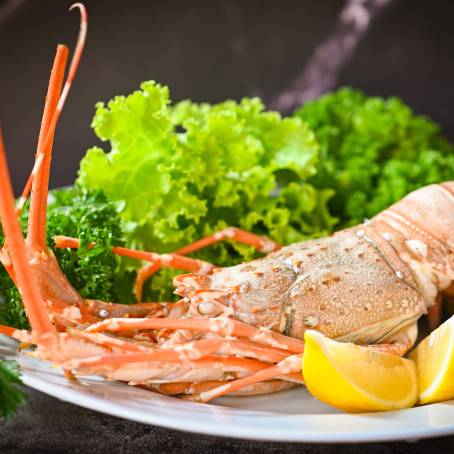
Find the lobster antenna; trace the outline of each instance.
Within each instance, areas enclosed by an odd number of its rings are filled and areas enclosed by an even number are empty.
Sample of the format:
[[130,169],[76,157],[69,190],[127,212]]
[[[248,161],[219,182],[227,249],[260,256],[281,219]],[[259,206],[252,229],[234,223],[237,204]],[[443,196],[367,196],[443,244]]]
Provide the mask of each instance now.
[[85,44],[88,24],[88,15],[85,6],[81,3],[75,3],[69,7],[70,11],[76,8],[79,9],[80,15],[80,27],[76,47],[70,65],[67,78],[58,103],[56,113],[57,118],[55,122],[58,121],[58,118],[62,110],[68,94],[76,74],[81,58]]
[[34,166],[32,173],[33,180],[29,216],[27,242],[36,250],[45,248],[46,244],[46,215],[48,188],[53,141],[55,130],[55,121],[58,101],[61,93],[68,54],[68,48],[63,45],[58,45],[50,77],[42,123],[38,141],[38,150],[35,161],[39,164]]
[[25,241],[15,212],[14,203],[14,197],[4,149],[2,134],[0,128],[0,218],[5,238],[9,245],[8,252],[14,267],[15,282],[16,282],[22,298],[30,323],[35,334],[41,337],[48,336],[47,340],[52,341],[53,337],[49,336],[56,333],[55,329],[48,316],[46,306],[39,290],[37,279],[35,273],[30,269],[27,258]]
[[[44,139],[44,145],[50,140],[50,136],[51,126],[57,122],[63,108],[77,71],[83,52],[85,46],[88,24],[88,16],[85,6],[81,3],[75,3],[69,7],[70,11],[76,8],[79,9],[80,15],[80,24],[78,37],[76,47],[71,62],[66,81],[57,104],[57,107],[52,117]],[[19,199],[16,210],[16,215],[18,216],[22,210],[30,193],[32,187],[33,179],[42,163],[43,155],[38,152],[35,164]]]

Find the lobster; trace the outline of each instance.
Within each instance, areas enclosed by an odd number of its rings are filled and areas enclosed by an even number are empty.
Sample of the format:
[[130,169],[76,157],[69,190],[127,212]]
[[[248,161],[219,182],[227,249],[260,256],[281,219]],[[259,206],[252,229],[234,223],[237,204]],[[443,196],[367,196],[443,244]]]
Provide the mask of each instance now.
[[[169,254],[160,254],[121,247],[111,248],[115,254],[150,262],[137,275],[136,289],[140,300],[142,282],[162,267],[172,267],[189,272],[174,278],[175,293],[182,298],[176,303],[141,302],[127,305],[82,298],[66,279],[46,241],[46,212],[53,137],[58,119],[72,83],[83,49],[87,26],[87,16],[83,4],[74,4],[81,12],[81,26],[77,46],[66,81],[63,87],[68,48],[58,45],[50,80],[34,167],[16,208],[2,138],[0,134],[0,215],[5,241],[0,253],[0,260],[18,288],[31,326],[31,331],[0,326],[0,332],[35,347],[30,354],[61,366],[69,380],[78,375],[95,374],[170,395],[177,395],[204,402],[229,394],[258,394],[274,392],[304,383],[301,367],[305,330],[314,329],[340,341],[349,341],[392,354],[403,356],[416,341],[418,319],[429,310],[433,323],[439,318],[441,292],[452,289],[454,278],[454,182],[432,185],[417,190],[365,223],[336,233],[331,236],[282,247],[270,239],[231,227]],[[251,245],[266,255],[260,259],[223,269],[185,255],[223,240],[236,241]],[[29,219],[26,239],[22,233],[17,217],[31,189]],[[79,246],[78,239],[59,236],[54,238],[57,247],[74,248]]]

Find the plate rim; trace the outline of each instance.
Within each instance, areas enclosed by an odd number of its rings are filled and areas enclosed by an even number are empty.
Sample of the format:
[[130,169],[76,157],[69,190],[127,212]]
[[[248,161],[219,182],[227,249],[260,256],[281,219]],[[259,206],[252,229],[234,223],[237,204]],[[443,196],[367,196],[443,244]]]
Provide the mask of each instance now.
[[[22,366],[22,379],[24,384],[32,388],[63,401],[104,414],[145,424],[176,430],[204,435],[261,441],[321,443],[325,444],[342,443],[365,443],[399,441],[411,442],[426,438],[454,435],[454,419],[450,425],[439,427],[422,426],[418,428],[396,429],[388,428],[387,430],[359,432],[334,432],[328,433],[305,429],[297,432],[293,431],[271,430],[268,426],[265,430],[259,426],[252,428],[248,426],[246,434],[238,425],[215,424],[193,424],[193,419],[173,418],[161,415],[157,417],[152,413],[145,415],[133,409],[123,408],[120,413],[118,405],[87,387],[88,393],[81,394],[81,390],[73,388],[67,388],[57,383],[48,382],[40,376],[45,375],[40,371],[36,374],[31,374]],[[351,414],[309,414],[293,415],[253,410],[249,411],[251,417],[260,417],[286,420],[290,416],[298,417],[303,422],[315,416],[327,421],[341,417],[354,423],[357,418],[403,413],[410,411],[423,411],[443,406],[445,403],[435,404],[390,412]],[[235,408],[221,407],[227,411],[239,412],[243,410]],[[220,407],[210,404],[196,404],[206,407]],[[128,386],[117,381],[118,386]],[[169,396],[159,396],[164,398],[175,399]],[[454,405],[454,401],[450,401],[449,405]],[[84,400],[80,399],[83,394]]]

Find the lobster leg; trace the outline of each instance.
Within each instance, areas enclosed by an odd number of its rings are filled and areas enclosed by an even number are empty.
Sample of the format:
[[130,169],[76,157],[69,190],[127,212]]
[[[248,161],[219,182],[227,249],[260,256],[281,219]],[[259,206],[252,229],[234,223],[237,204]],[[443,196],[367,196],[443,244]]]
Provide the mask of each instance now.
[[418,328],[416,323],[408,326],[399,331],[393,335],[390,339],[386,341],[388,343],[378,344],[373,344],[367,345],[367,347],[375,350],[384,352],[392,355],[401,356],[405,355],[410,348],[415,344],[417,338],[418,332]]
[[[280,248],[279,244],[266,237],[260,236],[235,227],[229,227],[181,248],[174,252],[175,254],[186,255],[222,241],[229,240],[252,246],[258,251],[266,253],[274,251]],[[142,296],[143,286],[146,280],[148,279],[160,269],[159,264],[151,263],[141,268],[137,273],[135,288],[136,295],[139,301]]]
[[137,353],[150,351],[152,349],[139,343],[125,341],[125,340],[112,337],[98,333],[93,334],[73,329],[68,330],[71,336],[79,338],[84,339],[90,342],[113,350],[119,350],[126,353],[127,352]]
[[109,317],[134,317],[157,316],[166,316],[168,312],[168,307],[166,303],[151,303],[121,304],[105,302],[97,300],[83,300],[83,304],[76,306],[67,303],[60,300],[47,297],[46,302],[53,322],[60,326],[70,326],[82,324],[92,324]]
[[212,355],[208,355],[198,359],[187,359],[182,356],[180,352],[161,350],[141,353],[118,353],[106,354],[101,356],[73,359],[69,359],[65,362],[64,367],[90,373],[109,369],[113,370],[124,367],[128,364],[139,364],[143,366],[145,364],[155,365],[159,367],[171,365],[177,366],[186,369],[215,368],[221,370],[225,370],[241,372],[255,372],[269,368],[269,364],[257,360],[238,357],[229,357]]
[[[204,261],[190,258],[175,254],[159,254],[152,252],[141,251],[123,247],[112,247],[112,252],[117,255],[130,258],[153,262],[153,264],[157,264],[161,267],[165,267],[204,274],[213,269],[214,265]],[[54,241],[57,248],[78,248],[80,245],[79,239],[63,236],[55,236]],[[94,247],[93,243],[88,247]]]
[[174,330],[179,329],[191,331],[211,332],[223,336],[234,336],[247,338],[255,343],[272,347],[287,351],[298,353],[302,353],[304,349],[304,342],[298,339],[289,337],[264,328],[257,328],[237,320],[225,318],[214,318],[210,319],[200,318],[187,318],[183,319],[165,318],[145,318],[141,319],[115,318],[110,318],[97,323],[86,328],[85,331],[90,332],[100,332],[104,331],[115,332],[126,332],[131,330],[148,329],[169,329]]
[[208,402],[216,398],[239,391],[239,390],[257,383],[271,380],[283,375],[300,371],[302,366],[301,361],[301,355],[293,355],[275,365],[259,371],[255,373],[228,383],[207,391],[201,392],[196,400],[204,402]]
[[157,384],[150,385],[152,388],[158,390],[160,393],[168,395],[189,394],[197,394],[201,392],[210,390],[221,385],[228,383],[228,381],[207,381],[203,382],[194,383],[190,382],[173,382],[169,383]]
[[382,352],[387,353],[391,355],[398,356],[404,356],[409,349],[410,345],[406,342],[394,342],[396,343],[384,344],[375,344],[377,345],[371,344],[366,347],[373,350]]
[[181,248],[175,252],[181,255],[186,255],[222,241],[229,240],[252,246],[259,252],[269,253],[279,249],[281,245],[264,236],[259,236],[247,231],[234,227],[229,227],[220,231]]
[[[150,385],[152,389],[157,389],[161,394],[172,395],[185,394],[190,395],[194,394],[196,395],[229,383],[228,381],[207,381],[198,383],[184,382],[178,382]],[[232,395],[254,395],[267,394],[280,391],[294,386],[294,384],[290,382],[281,380],[271,380],[266,382],[259,382],[241,389]]]

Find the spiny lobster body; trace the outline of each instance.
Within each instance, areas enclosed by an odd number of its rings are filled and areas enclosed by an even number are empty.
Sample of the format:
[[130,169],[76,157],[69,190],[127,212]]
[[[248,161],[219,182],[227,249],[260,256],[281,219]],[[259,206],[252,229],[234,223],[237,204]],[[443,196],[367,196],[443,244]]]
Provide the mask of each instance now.
[[305,329],[316,329],[330,337],[365,344],[386,342],[397,332],[412,324],[434,304],[438,293],[448,288],[454,277],[454,181],[439,185],[433,185],[417,190],[371,220],[328,237],[290,245],[270,254],[262,259],[228,268],[214,270],[212,275],[185,275],[176,278],[177,295],[204,300],[202,311],[212,307],[212,316],[221,308],[214,301],[230,307],[232,316],[246,323],[268,328],[303,340]]

